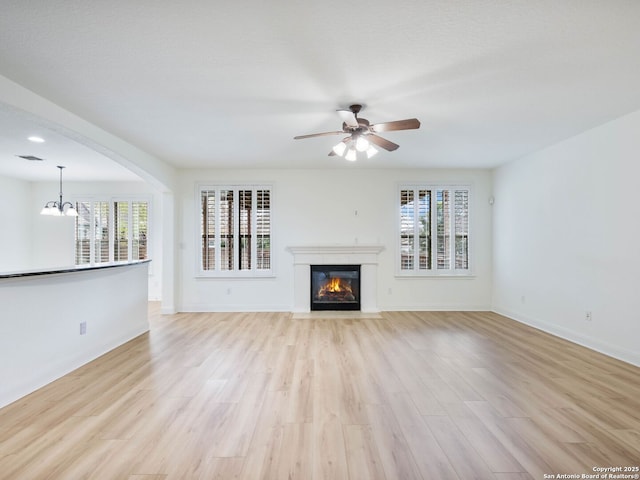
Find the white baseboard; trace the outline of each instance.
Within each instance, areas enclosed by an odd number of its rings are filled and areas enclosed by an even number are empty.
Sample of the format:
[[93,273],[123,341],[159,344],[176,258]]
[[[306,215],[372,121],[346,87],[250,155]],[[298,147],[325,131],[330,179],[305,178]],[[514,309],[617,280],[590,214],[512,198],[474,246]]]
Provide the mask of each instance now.
[[196,313],[201,312],[259,312],[291,312],[292,308],[291,305],[270,305],[224,304],[185,304],[180,307],[179,311],[182,312]]
[[421,311],[492,311],[491,307],[487,305],[408,305],[385,305],[380,308],[381,311],[386,311],[390,312],[395,311],[414,311],[416,312]]
[[551,324],[535,319],[526,316],[501,307],[494,307],[492,311],[516,321],[561,338],[614,358],[636,366],[640,366],[640,352],[628,350],[620,347],[566,328]]

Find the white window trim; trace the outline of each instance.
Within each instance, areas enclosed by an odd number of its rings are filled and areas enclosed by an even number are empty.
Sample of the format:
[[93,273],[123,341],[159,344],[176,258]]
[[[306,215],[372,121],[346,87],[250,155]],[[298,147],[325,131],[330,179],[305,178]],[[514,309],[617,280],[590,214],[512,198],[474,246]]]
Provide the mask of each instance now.
[[[474,221],[473,208],[473,184],[417,182],[402,182],[397,185],[394,204],[396,212],[395,227],[395,276],[401,278],[431,277],[470,278],[475,276],[474,271],[475,258],[473,254],[475,239],[472,226]],[[441,269],[433,268],[429,270],[421,270],[416,268],[409,270],[401,270],[401,214],[399,206],[400,192],[407,189],[436,190],[468,190],[469,194],[468,205],[468,216],[469,220],[468,231],[469,242],[468,247],[468,269],[455,269],[455,235],[450,247],[451,251],[450,256],[453,268],[447,269]],[[437,236],[437,222],[431,220],[431,236],[434,246]],[[454,202],[450,202],[450,218],[454,220]],[[432,215],[436,215],[436,210],[432,205]],[[438,261],[433,257],[432,262]],[[417,221],[414,228],[418,228]],[[417,260],[414,265],[418,264]]]
[[[271,206],[274,202],[274,189],[271,183],[254,182],[208,183],[196,183],[195,190],[195,211],[196,215],[195,222],[195,236],[197,243],[195,250],[195,278],[243,278],[250,279],[275,277],[275,255],[273,227],[274,223],[274,210],[270,207],[270,269],[257,269],[255,259],[250,270],[203,270],[202,265],[202,257],[201,206],[201,194],[203,190],[214,190],[218,192],[222,190],[250,190],[254,192],[261,189],[269,191]],[[251,248],[252,252],[257,252],[257,236],[253,235]],[[220,265],[221,255],[220,249],[216,247],[216,258],[215,265]],[[234,234],[234,251],[238,252],[239,235]],[[257,208],[252,208],[252,224],[256,225]],[[219,225],[220,217],[216,214],[215,221],[215,231],[219,232]],[[234,201],[234,218],[238,218],[238,202]],[[257,196],[252,194],[252,206],[257,200]]]
[[[109,247],[109,258],[108,262],[95,262],[95,245],[93,241],[90,242],[90,262],[82,265],[89,266],[103,265],[112,263],[116,264],[127,263],[131,261],[133,241],[128,242],[128,260],[114,261],[113,242],[115,230],[115,210],[113,206],[115,202],[146,202],[147,206],[148,238],[154,239],[152,215],[153,215],[153,207],[152,196],[148,195],[119,195],[115,196],[93,195],[74,195],[71,199],[72,203],[83,202],[91,202],[93,207],[93,203],[98,202],[109,202],[109,231],[108,235]],[[152,259],[152,253],[153,246],[152,242],[147,241],[147,258]],[[129,208],[128,217],[128,225],[132,225],[132,221],[133,209]],[[149,265],[149,274],[151,275],[152,264]],[[91,227],[91,234],[95,226],[92,222]],[[75,257],[75,238],[74,240],[74,259]],[[130,233],[133,230],[129,229]]]

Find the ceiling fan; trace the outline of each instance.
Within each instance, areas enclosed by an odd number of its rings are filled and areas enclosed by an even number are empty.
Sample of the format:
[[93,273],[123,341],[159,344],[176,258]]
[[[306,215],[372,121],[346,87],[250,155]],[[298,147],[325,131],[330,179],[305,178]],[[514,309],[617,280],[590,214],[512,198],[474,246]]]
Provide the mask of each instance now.
[[365,152],[369,159],[379,151],[372,144],[388,151],[393,151],[399,148],[399,145],[377,135],[377,133],[401,130],[417,129],[421,126],[419,120],[415,118],[382,123],[372,124],[366,119],[357,117],[363,105],[355,104],[346,109],[336,110],[343,121],[342,130],[297,136],[293,139],[301,139],[340,134],[348,134],[344,139],[333,147],[328,156],[341,155],[347,160],[353,161],[357,159],[357,152]]

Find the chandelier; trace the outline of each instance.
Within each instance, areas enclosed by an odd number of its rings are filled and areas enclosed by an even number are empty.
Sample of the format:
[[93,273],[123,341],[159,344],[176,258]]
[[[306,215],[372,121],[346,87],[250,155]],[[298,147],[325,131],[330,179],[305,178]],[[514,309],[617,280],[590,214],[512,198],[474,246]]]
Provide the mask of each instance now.
[[78,216],[77,209],[70,201],[63,202],[62,179],[62,170],[66,167],[62,166],[57,166],[60,173],[60,185],[59,200],[47,202],[40,213],[41,215],[58,216],[69,216],[76,217]]

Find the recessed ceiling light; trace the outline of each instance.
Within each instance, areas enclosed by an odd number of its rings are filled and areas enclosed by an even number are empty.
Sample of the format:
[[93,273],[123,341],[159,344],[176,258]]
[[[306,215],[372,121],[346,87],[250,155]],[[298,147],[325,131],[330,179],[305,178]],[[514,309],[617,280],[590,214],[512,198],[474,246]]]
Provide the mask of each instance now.
[[35,143],[43,143],[46,141],[42,138],[37,136],[31,136],[27,138],[29,139],[28,140]]

